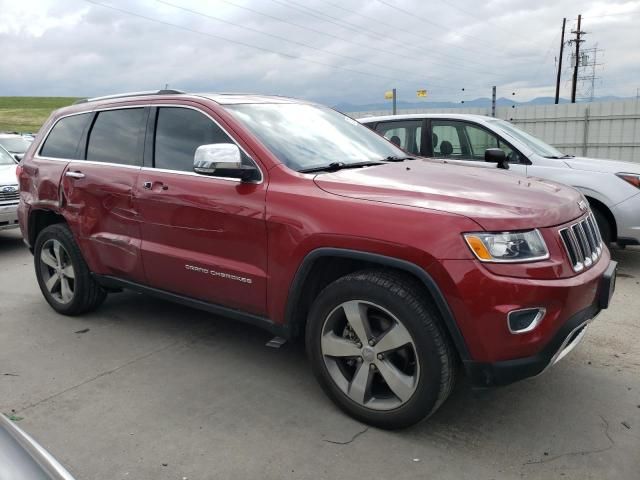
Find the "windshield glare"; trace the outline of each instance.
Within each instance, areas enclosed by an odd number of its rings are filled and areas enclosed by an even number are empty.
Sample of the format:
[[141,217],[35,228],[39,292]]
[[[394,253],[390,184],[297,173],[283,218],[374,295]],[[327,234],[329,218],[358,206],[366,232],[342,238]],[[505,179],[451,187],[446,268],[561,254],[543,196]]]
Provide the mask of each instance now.
[[15,165],[15,162],[12,156],[5,150],[1,147],[0,148],[0,165]]
[[489,120],[489,122],[503,131],[503,132],[528,146],[532,150],[537,154],[544,157],[556,157],[558,158],[567,156],[554,147],[518,128],[509,122],[502,120],[496,119],[494,120]]
[[8,138],[0,138],[0,144],[7,150],[18,154],[22,154],[26,152],[31,143],[27,140],[21,137],[12,137]]
[[262,143],[281,161],[290,168],[299,171],[307,169],[321,168],[335,162],[341,162],[345,164],[384,160],[388,157],[406,157],[406,153],[358,122],[330,108],[307,104],[239,104],[225,107],[230,111],[259,138]]

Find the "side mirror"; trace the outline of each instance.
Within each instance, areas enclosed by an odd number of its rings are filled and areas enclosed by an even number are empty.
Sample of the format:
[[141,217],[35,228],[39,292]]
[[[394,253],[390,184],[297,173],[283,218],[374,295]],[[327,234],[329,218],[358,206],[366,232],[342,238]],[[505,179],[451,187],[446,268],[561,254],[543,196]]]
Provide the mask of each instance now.
[[508,160],[504,151],[498,148],[490,148],[485,150],[485,162],[496,163],[498,168],[508,170],[509,166]]
[[243,164],[240,151],[236,144],[228,143],[221,143],[219,144],[211,144],[199,146],[195,152],[193,169],[197,174],[235,178],[248,182],[254,181],[259,179],[259,174],[257,169],[253,166]]

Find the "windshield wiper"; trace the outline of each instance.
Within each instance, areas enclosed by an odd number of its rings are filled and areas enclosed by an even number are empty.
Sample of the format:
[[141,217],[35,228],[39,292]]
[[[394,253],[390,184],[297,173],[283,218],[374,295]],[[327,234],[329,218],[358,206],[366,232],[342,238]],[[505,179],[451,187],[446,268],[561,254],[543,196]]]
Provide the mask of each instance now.
[[344,169],[354,168],[358,168],[368,166],[381,165],[385,163],[381,161],[368,161],[364,162],[347,163],[343,162],[333,162],[327,165],[298,170],[301,173],[309,173],[326,171],[328,172],[332,172]]
[[414,157],[409,156],[403,157],[393,156],[389,156],[384,159],[385,161],[394,162],[401,162],[405,160],[413,160],[416,158]]

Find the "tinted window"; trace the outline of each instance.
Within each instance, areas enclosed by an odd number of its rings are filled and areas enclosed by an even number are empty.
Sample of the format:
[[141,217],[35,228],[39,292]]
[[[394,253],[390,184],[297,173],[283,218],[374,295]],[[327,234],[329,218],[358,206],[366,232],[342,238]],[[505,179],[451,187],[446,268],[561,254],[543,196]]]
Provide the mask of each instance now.
[[133,165],[141,165],[140,149],[138,148],[144,111],[141,107],[132,109],[115,110],[99,112],[90,133],[87,152],[87,160]]
[[157,118],[155,142],[155,168],[192,172],[195,149],[202,145],[221,143],[234,143],[227,134],[209,118],[197,111],[184,108],[163,107],[159,109]]
[[56,123],[46,140],[41,150],[41,156],[56,158],[77,159],[81,157],[77,154],[78,144],[91,114],[87,113],[63,118]]
[[421,150],[422,120],[415,121],[406,121],[400,122],[396,121],[392,122],[379,124],[375,129],[382,134],[393,143],[408,152],[419,155]]
[[432,122],[432,131],[433,153],[434,157],[441,158],[445,157],[462,158],[464,149],[461,138],[462,128],[453,123],[444,123]]

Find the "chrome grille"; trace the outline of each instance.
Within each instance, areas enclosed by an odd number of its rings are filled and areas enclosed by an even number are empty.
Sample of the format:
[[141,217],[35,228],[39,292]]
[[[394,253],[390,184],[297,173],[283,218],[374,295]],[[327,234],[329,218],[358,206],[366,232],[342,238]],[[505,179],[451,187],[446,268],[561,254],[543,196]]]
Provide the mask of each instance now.
[[1,188],[0,189],[0,202],[18,202],[19,200],[19,196],[20,194],[18,190],[11,192],[3,192]]
[[604,247],[602,239],[595,218],[591,212],[590,214],[578,222],[560,230],[560,234],[574,271],[578,272],[593,265],[600,256]]

